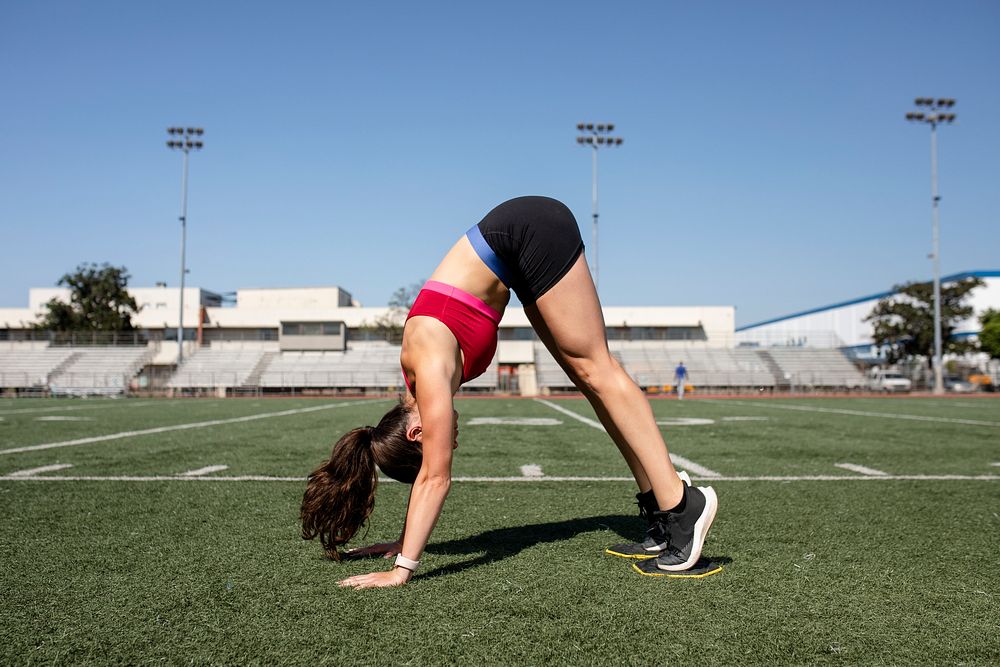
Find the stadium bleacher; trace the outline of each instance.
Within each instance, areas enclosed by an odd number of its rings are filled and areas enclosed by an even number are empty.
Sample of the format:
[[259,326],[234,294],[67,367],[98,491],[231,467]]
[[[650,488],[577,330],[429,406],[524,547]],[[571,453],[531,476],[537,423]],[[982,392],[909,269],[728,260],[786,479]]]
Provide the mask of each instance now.
[[842,352],[836,349],[820,349],[789,347],[770,347],[760,353],[770,356],[780,371],[779,381],[791,387],[830,388],[844,388],[853,389],[865,386],[865,378],[857,368],[847,358]]
[[[857,389],[865,386],[864,376],[840,350],[805,348],[732,349],[697,345],[676,346],[650,341],[609,341],[609,348],[637,384],[645,388],[671,387],[674,383],[674,370],[679,362],[683,361],[688,371],[688,383],[702,389],[745,389],[750,388],[783,389]],[[559,390],[572,389],[573,384],[544,346],[538,342],[535,346],[536,375],[539,387]]]
[[536,379],[539,390],[549,389],[562,390],[570,390],[575,389],[575,385],[569,378],[543,344],[539,342],[534,344],[534,352]]
[[273,356],[260,374],[259,387],[264,388],[286,388],[391,389],[400,387],[403,381],[399,364],[400,347],[387,344],[359,344],[344,351],[322,351],[282,352]]
[[49,348],[33,349],[29,346],[0,350],[0,388],[9,389],[27,389],[34,388],[47,389],[51,375],[74,357],[77,352],[71,348]]
[[[688,371],[688,383],[700,390],[768,389],[781,391],[855,389],[866,387],[864,375],[840,350],[790,347],[748,348],[709,347],[705,345],[613,340],[609,344],[612,353],[641,388],[660,390],[674,385],[674,368],[682,360]],[[356,341],[343,351],[277,351],[276,347],[245,348],[221,345],[201,348],[186,358],[180,368],[171,374],[164,387],[174,390],[294,391],[300,389],[399,391],[403,385],[399,362],[400,346],[383,342]],[[54,395],[110,395],[124,393],[146,364],[150,364],[155,348],[143,346],[42,347],[25,345],[0,349],[0,389],[50,393]],[[541,342],[533,343],[534,383],[539,392],[576,391],[573,383]],[[495,356],[485,374],[462,386],[465,391],[497,391],[500,387],[499,362]]]
[[667,346],[653,342],[612,341],[609,345],[612,351],[637,383],[643,387],[655,387],[670,386],[674,384],[674,369],[682,360],[688,371],[688,383],[704,388],[774,387],[775,379],[760,359],[754,354],[747,355],[738,350],[697,345],[677,346]]
[[495,355],[486,371],[480,376],[462,385],[462,390],[481,391],[495,391],[498,387],[498,369],[497,356]]
[[124,347],[101,346],[85,347],[59,347],[37,348],[27,345],[0,350],[0,389],[47,391],[53,395],[115,395],[124,393],[129,387],[130,380],[137,375],[149,358],[150,350],[146,346]]
[[264,349],[217,349],[209,347],[200,349],[192,355],[186,358],[167,384],[168,388],[183,389],[231,388],[243,386],[262,361],[266,353]]
[[126,347],[96,346],[94,347],[70,347],[71,357],[51,374],[49,381],[49,390],[52,395],[111,395],[122,394],[128,389],[130,380],[141,371],[150,354],[150,350],[145,346]]

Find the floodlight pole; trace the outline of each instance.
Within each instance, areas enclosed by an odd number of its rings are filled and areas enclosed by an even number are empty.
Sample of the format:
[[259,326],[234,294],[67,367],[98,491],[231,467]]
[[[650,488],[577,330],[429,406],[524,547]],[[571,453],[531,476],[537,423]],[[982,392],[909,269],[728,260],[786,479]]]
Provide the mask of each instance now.
[[167,142],[168,148],[181,150],[184,155],[183,159],[182,182],[181,214],[179,218],[181,225],[181,252],[179,318],[177,330],[178,346],[177,366],[179,367],[183,360],[183,345],[184,293],[186,273],[186,222],[189,157],[191,149],[198,150],[203,147],[203,141],[193,139],[203,134],[203,128],[191,128],[171,127],[166,131],[173,136],[178,136],[181,140],[171,140]]
[[184,299],[186,264],[186,230],[187,188],[189,157],[189,152],[186,148],[183,152],[182,195],[181,214],[179,218],[181,223],[181,245],[180,287],[178,333],[178,348],[177,367],[181,365],[183,358],[183,333]]
[[943,113],[942,109],[949,109],[954,106],[956,100],[949,98],[916,98],[915,106],[929,108],[930,113],[919,112],[910,112],[906,114],[907,120],[928,123],[931,128],[931,179],[932,201],[932,255],[933,277],[934,355],[933,359],[934,383],[933,393],[939,395],[944,393],[942,354],[941,292],[940,277],[940,227],[939,204],[941,198],[938,191],[937,160],[937,143],[936,128],[939,123],[953,123],[956,117],[955,113]]
[[940,227],[938,183],[937,174],[937,148],[936,123],[931,123],[931,178],[932,200],[932,252],[933,278],[934,356],[933,364],[934,374],[934,394],[944,394],[942,360],[941,288],[940,279]]
[[593,251],[591,255],[592,260],[592,271],[595,288],[599,290],[598,218],[598,160],[597,155],[599,146],[611,147],[620,145],[624,140],[620,137],[609,136],[614,129],[614,124],[577,123],[577,128],[582,134],[576,138],[579,145],[589,145],[592,149],[592,239]]
[[598,156],[597,145],[593,143],[592,158],[592,241],[594,249],[593,256],[594,263],[593,270],[595,289],[599,289],[599,264],[598,241],[598,224],[599,220],[598,205]]

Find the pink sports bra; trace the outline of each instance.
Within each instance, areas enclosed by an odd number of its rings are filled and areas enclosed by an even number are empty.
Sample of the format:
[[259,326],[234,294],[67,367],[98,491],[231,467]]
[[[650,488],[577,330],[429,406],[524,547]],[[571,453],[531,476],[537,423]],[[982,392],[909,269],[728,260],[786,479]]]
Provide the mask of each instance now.
[[[462,383],[467,382],[483,374],[488,368],[496,351],[498,327],[502,314],[477,297],[458,288],[430,279],[424,285],[409,312],[407,319],[417,316],[429,316],[440,321],[448,327],[455,337],[463,354],[463,364]],[[403,374],[404,380],[412,393],[413,389],[404,369]]]

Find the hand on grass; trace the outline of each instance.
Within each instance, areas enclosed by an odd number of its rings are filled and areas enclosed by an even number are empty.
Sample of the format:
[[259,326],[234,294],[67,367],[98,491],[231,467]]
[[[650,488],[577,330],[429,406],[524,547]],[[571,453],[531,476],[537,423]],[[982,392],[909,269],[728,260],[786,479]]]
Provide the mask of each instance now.
[[395,542],[391,543],[380,543],[353,549],[344,552],[343,557],[348,560],[359,559],[374,557],[382,557],[388,559],[393,557],[401,552],[402,546],[400,542]]
[[368,588],[401,586],[409,580],[412,574],[409,570],[401,567],[394,567],[392,570],[353,576],[340,581],[338,586],[345,587],[350,587],[356,590]]

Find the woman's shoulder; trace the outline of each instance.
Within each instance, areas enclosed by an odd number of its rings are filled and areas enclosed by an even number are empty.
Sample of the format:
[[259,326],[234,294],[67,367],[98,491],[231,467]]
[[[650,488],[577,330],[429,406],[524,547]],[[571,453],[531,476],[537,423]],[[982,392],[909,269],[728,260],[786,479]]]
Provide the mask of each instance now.
[[412,318],[406,325],[400,357],[402,369],[407,378],[424,386],[431,382],[436,383],[442,380],[456,390],[461,381],[462,365],[461,351],[454,336],[448,328],[438,321],[428,317]]

